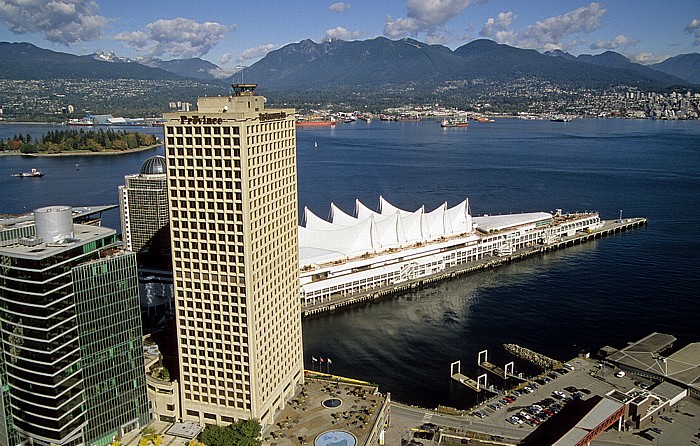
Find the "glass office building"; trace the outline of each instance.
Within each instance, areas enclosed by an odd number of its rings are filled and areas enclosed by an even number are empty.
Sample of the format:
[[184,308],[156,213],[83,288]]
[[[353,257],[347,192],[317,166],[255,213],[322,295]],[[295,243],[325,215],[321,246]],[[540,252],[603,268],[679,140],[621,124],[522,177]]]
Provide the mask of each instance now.
[[71,207],[54,206],[35,210],[33,222],[21,224],[26,230],[19,234],[12,222],[0,222],[0,319],[3,397],[11,404],[5,406],[9,444],[67,445],[108,443],[116,436],[145,425],[149,420],[144,371],[135,255],[118,249],[115,230],[109,228],[73,224]]
[[158,155],[147,159],[143,164],[139,174],[125,176],[125,185],[119,187],[122,236],[127,249],[138,253],[140,262],[153,266],[170,268],[171,255],[166,168],[166,162],[163,156]]

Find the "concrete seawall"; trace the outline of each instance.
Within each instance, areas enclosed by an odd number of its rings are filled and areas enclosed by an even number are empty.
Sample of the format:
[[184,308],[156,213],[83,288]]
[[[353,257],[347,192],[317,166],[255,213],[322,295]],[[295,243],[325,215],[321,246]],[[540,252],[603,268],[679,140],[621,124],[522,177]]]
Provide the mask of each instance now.
[[578,232],[574,235],[565,237],[558,241],[550,244],[533,246],[519,250],[510,255],[500,256],[491,256],[475,261],[448,268],[435,274],[405,281],[394,285],[390,285],[343,297],[336,298],[316,304],[302,307],[302,316],[304,317],[335,310],[344,307],[412,291],[438,282],[515,262],[520,261],[532,256],[539,255],[573,246],[646,225],[648,220],[643,217],[611,221],[602,221],[603,226],[590,232]]

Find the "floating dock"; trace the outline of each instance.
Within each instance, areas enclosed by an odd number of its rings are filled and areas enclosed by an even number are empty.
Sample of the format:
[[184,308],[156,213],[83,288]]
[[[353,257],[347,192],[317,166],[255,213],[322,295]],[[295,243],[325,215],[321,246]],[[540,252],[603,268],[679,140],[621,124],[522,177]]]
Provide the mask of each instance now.
[[482,391],[479,384],[474,380],[460,373],[455,373],[450,377],[456,381],[466,386],[472,390],[478,392]]
[[487,257],[479,260],[447,268],[435,274],[405,281],[398,284],[386,286],[333,299],[319,303],[302,307],[302,317],[309,316],[335,310],[343,307],[350,306],[416,290],[439,282],[460,276],[466,275],[511,263],[520,261],[532,256],[540,255],[581,244],[636,228],[642,227],[647,224],[647,219],[643,217],[618,220],[611,220],[603,221],[603,225],[599,228],[588,232],[579,232],[552,243],[537,245],[518,250],[508,255]]
[[487,361],[483,361],[478,364],[479,366],[480,367],[487,371],[492,373],[504,379],[508,378],[507,377],[506,374],[504,370],[498,366]]

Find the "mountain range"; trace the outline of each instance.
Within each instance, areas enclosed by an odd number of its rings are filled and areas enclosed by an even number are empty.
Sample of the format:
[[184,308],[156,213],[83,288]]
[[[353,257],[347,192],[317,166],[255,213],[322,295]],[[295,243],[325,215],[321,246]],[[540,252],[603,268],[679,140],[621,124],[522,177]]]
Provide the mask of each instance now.
[[683,79],[692,84],[700,85],[700,53],[691,53],[676,56],[669,58],[662,62],[650,66],[650,67],[663,72],[674,75]]
[[[635,63],[620,54],[610,51],[597,55],[572,55],[559,50],[545,53],[517,48],[487,40],[475,40],[453,50],[441,45],[431,45],[411,39],[392,40],[379,37],[360,41],[329,40],[318,43],[308,40],[290,44],[269,53],[259,61],[244,70],[244,78],[258,82],[262,90],[272,92],[295,91],[326,91],[330,92],[375,91],[410,88],[417,91],[442,86],[460,86],[529,81],[546,82],[569,88],[603,88],[621,85],[643,89],[662,89],[673,87],[700,85],[700,54],[695,53],[676,56],[658,64],[646,66]],[[213,63],[197,58],[165,61],[151,58],[132,59],[121,58],[109,52],[80,56],[39,48],[29,43],[0,42],[0,79],[43,79],[62,78],[85,79],[174,79],[187,78],[213,83],[232,82],[241,75],[220,79],[221,69]]]
[[590,55],[555,57],[559,54],[543,54],[533,50],[521,49],[487,40],[475,40],[452,51],[441,45],[430,45],[412,39],[392,40],[379,37],[374,39],[361,41],[345,41],[337,40],[318,43],[308,40],[295,43],[269,53],[262,59],[245,70],[245,77],[272,91],[316,89],[341,91],[351,89],[373,89],[404,85],[416,88],[444,83],[467,82],[471,83],[496,82],[501,83],[525,80],[544,81],[573,88],[603,88],[618,85],[632,86],[644,89],[654,89],[685,85],[691,83],[674,74],[675,69],[670,68],[664,72],[632,62],[624,56],[610,51],[596,56]]

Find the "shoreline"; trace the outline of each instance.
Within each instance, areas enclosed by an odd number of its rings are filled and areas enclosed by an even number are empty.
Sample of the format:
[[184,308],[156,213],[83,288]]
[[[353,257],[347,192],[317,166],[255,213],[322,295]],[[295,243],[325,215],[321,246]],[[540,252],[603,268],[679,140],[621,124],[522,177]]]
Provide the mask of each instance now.
[[131,149],[123,151],[112,151],[92,152],[90,151],[50,153],[23,153],[15,151],[9,152],[0,152],[0,156],[16,156],[39,157],[50,157],[73,156],[103,156],[122,155],[150,150],[163,146],[163,143]]

